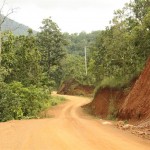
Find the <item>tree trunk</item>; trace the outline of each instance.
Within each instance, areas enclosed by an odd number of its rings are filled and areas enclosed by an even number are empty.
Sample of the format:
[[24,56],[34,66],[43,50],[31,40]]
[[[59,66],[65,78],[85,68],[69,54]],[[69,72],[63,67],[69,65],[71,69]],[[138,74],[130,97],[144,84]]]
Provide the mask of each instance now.
[[51,54],[49,50],[48,52],[48,79],[50,79],[50,70],[51,66],[50,62]]

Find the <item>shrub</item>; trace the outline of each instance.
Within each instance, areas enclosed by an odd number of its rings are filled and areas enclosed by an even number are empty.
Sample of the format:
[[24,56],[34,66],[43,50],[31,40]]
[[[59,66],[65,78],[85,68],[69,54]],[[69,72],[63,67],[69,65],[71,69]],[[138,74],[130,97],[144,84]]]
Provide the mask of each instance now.
[[56,97],[51,97],[51,101],[50,99],[51,106],[54,106],[60,103],[66,99],[62,97],[54,96]]
[[41,88],[36,88],[35,86],[25,87],[19,82],[14,82],[10,84],[6,84],[1,82],[0,85],[0,121],[5,121],[15,119],[21,119],[27,117],[31,117],[35,116],[43,109],[49,106],[50,106],[50,96],[49,91]]

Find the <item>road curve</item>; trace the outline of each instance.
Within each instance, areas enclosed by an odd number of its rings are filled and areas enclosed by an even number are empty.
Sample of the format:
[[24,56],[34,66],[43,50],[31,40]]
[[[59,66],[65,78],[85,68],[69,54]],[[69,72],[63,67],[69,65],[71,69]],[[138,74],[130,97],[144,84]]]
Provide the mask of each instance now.
[[150,150],[150,143],[126,132],[120,130],[113,127],[109,125],[104,125],[99,119],[94,119],[83,112],[80,106],[84,104],[89,102],[89,99],[87,98],[72,96],[64,96],[70,100],[66,102],[49,110],[47,113],[53,114],[53,118],[39,119],[27,120],[15,121],[11,121],[4,123],[0,123],[0,150]]

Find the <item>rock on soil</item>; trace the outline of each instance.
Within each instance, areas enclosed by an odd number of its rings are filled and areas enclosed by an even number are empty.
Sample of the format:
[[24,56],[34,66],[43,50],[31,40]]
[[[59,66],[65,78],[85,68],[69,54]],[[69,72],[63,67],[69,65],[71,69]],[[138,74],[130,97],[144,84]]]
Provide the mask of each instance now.
[[116,123],[116,127],[123,130],[128,131],[137,136],[150,140],[150,121],[147,121],[138,125],[125,124],[124,121],[119,121]]

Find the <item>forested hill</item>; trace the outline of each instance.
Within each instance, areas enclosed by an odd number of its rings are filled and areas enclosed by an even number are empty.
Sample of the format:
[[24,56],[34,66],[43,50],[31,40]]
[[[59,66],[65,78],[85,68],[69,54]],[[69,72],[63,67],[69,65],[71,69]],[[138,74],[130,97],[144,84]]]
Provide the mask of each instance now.
[[[5,21],[2,25],[2,31],[6,31],[7,30],[11,31],[16,35],[27,35],[27,30],[28,32],[29,27],[19,23],[15,21],[8,18],[7,17]],[[36,34],[36,31],[33,31],[34,34]]]

